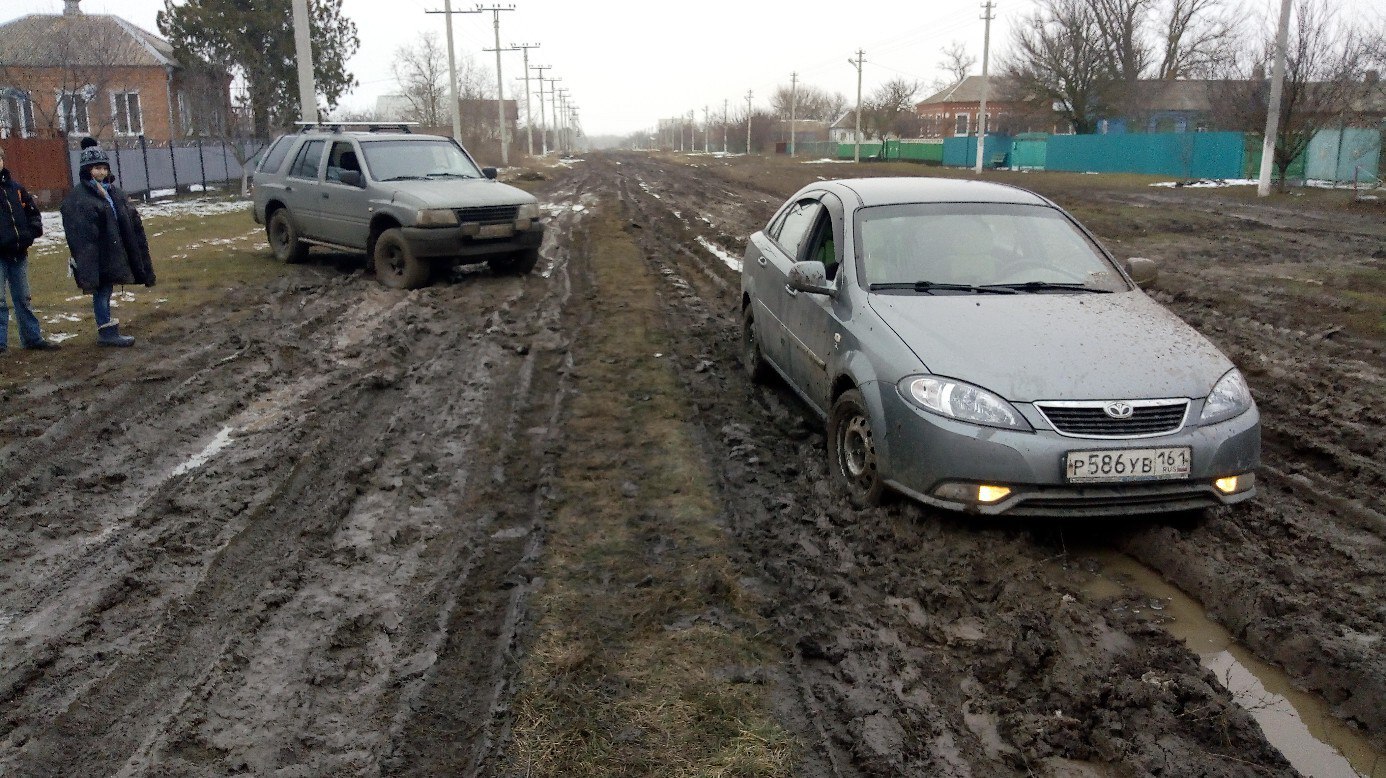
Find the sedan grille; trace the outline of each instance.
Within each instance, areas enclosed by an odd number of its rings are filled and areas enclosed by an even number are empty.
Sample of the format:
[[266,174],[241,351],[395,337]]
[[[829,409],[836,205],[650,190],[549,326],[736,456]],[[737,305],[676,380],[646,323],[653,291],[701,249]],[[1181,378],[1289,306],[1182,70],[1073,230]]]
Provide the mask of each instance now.
[[519,205],[501,205],[461,208],[456,210],[457,217],[461,223],[476,222],[486,224],[512,222],[517,219]]
[[[1162,400],[1138,400],[1119,402],[1100,401],[1064,402],[1041,402],[1034,404],[1058,433],[1065,436],[1092,438],[1134,438],[1158,436],[1179,431],[1184,425],[1189,402],[1186,398]],[[1129,414],[1122,418],[1115,418],[1106,410],[1112,405],[1124,405]]]

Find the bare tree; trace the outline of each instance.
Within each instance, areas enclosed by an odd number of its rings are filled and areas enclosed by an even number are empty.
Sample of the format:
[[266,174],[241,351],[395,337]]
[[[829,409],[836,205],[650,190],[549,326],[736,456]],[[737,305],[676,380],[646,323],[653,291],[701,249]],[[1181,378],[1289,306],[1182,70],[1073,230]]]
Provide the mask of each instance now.
[[863,109],[863,131],[869,137],[873,136],[881,140],[891,136],[900,137],[913,137],[919,134],[919,121],[914,110],[914,98],[919,89],[919,83],[896,77],[884,83],[872,92]]
[[965,45],[961,42],[955,40],[940,51],[944,59],[938,64],[938,68],[946,72],[951,80],[942,86],[949,86],[961,83],[968,75],[977,62],[977,57],[968,54]]
[[450,94],[449,75],[446,51],[439,46],[436,33],[425,33],[414,45],[404,45],[397,48],[392,65],[392,72],[403,96],[410,106],[405,119],[431,127],[439,127],[451,122],[452,111],[449,107]]
[[[1287,47],[1284,78],[1274,154],[1274,163],[1282,192],[1286,185],[1286,173],[1292,162],[1306,151],[1315,134],[1323,129],[1344,127],[1364,122],[1368,96],[1380,87],[1369,79],[1367,70],[1375,61],[1370,38],[1359,34],[1351,24],[1341,24],[1329,0],[1303,0],[1296,4]],[[1268,104],[1269,85],[1266,79],[1275,50],[1274,32],[1267,29],[1252,47],[1249,55],[1242,58],[1240,77],[1220,82],[1211,97],[1219,124],[1232,129],[1254,132],[1263,130]]]
[[[831,93],[815,87],[801,84],[797,89],[797,103],[794,113],[797,118],[811,120],[834,121],[846,110],[847,98],[839,93]],[[784,119],[790,118],[791,109],[792,88],[788,85],[779,85],[771,96],[771,111],[774,116]]]
[[1091,4],[1086,0],[1038,0],[1038,10],[1013,28],[1011,52],[1002,59],[1000,70],[1014,92],[1006,97],[1014,101],[1037,101],[1054,104],[1056,112],[1068,122],[1076,133],[1092,133],[1104,107],[1102,90],[1108,80],[1101,31]]
[[1238,8],[1226,6],[1223,0],[1170,0],[1165,8],[1163,31],[1160,42],[1161,58],[1156,77],[1165,80],[1192,78],[1210,78],[1235,59],[1236,52]]
[[1144,75],[1152,56],[1146,32],[1149,16],[1155,0],[1089,0],[1094,22],[1100,34],[1104,64],[1109,78],[1120,81],[1134,82]]

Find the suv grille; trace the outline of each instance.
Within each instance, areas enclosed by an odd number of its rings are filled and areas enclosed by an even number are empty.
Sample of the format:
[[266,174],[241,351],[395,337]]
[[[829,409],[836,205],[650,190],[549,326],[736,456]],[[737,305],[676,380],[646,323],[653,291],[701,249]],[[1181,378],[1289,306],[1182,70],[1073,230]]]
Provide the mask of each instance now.
[[1036,407],[1061,435],[1077,437],[1108,438],[1133,438],[1154,436],[1176,432],[1183,428],[1189,400],[1181,399],[1128,401],[1133,410],[1129,418],[1119,419],[1111,418],[1104,409],[1109,403],[1105,401],[1036,403]]
[[485,223],[497,223],[512,222],[516,220],[519,209],[519,205],[502,205],[500,206],[489,206],[462,208],[455,210],[459,221],[463,223],[474,222]]

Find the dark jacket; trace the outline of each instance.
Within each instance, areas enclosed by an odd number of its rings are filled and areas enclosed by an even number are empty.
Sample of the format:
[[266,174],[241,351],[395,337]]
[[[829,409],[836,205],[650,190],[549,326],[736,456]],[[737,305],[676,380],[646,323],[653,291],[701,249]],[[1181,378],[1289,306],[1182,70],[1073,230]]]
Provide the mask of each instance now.
[[42,222],[41,215],[31,195],[17,182],[13,180],[7,168],[0,168],[0,257],[11,258],[22,257],[37,238],[42,235]]
[[89,293],[101,286],[138,283],[150,286],[155,285],[155,276],[147,240],[141,219],[123,191],[113,186],[109,188],[110,202],[94,188],[100,186],[87,178],[70,192],[60,205],[67,243],[73,259],[73,275],[78,287]]

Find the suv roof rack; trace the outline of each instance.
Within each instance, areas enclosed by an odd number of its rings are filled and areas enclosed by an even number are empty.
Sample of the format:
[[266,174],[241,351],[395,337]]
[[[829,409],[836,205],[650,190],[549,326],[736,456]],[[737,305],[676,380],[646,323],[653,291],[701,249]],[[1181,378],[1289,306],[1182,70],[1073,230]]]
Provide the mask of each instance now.
[[404,133],[412,133],[411,127],[418,126],[419,122],[353,122],[349,121],[329,122],[305,122],[301,121],[293,123],[299,127],[300,134],[314,129],[338,133],[343,132],[346,127],[366,127],[368,132],[375,132],[396,131]]

